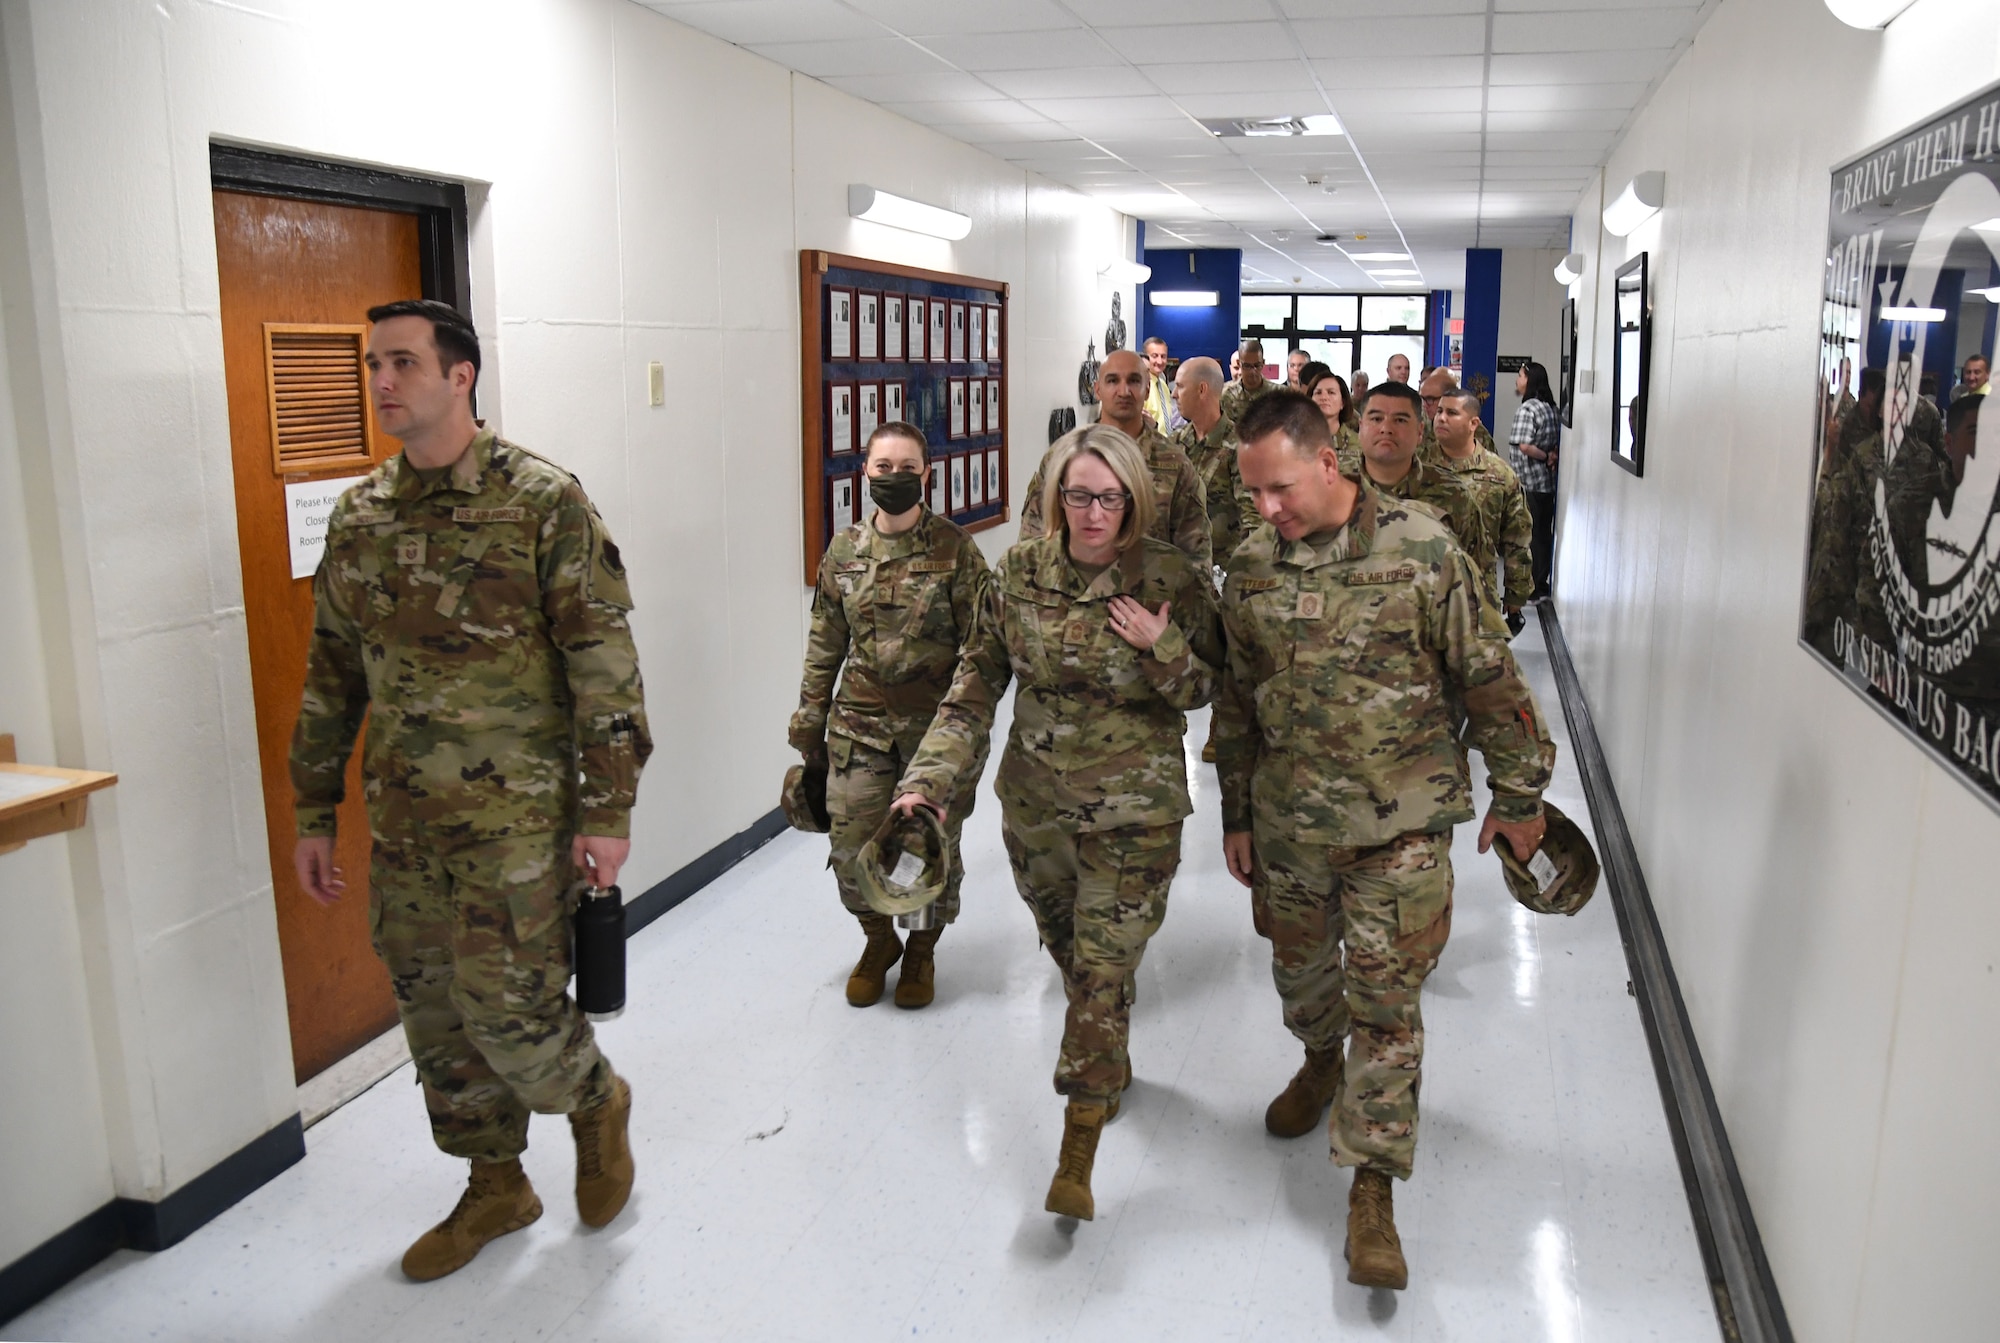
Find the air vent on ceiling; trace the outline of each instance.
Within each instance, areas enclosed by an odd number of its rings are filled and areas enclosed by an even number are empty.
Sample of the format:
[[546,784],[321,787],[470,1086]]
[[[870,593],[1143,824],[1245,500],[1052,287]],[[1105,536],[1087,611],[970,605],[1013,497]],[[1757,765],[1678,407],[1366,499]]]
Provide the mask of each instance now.
[[1337,118],[1329,114],[1316,114],[1297,117],[1273,118],[1241,118],[1205,119],[1200,122],[1213,135],[1219,137],[1274,137],[1340,135],[1343,131]]
[[274,471],[283,474],[372,465],[363,353],[367,332],[366,325],[264,323],[264,332]]

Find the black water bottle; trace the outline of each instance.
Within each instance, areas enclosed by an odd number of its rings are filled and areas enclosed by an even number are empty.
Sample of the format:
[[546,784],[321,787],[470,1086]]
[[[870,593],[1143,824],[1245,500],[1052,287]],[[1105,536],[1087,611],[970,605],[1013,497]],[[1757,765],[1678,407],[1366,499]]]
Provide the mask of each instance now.
[[623,1014],[626,997],[626,928],[620,888],[615,885],[605,888],[586,887],[574,918],[574,951],[577,1003],[592,1021],[612,1020]]

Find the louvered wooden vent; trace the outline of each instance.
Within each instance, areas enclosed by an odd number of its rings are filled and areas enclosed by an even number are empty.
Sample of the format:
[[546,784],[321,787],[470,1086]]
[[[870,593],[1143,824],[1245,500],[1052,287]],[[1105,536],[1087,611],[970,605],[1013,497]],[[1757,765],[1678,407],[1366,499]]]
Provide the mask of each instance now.
[[364,325],[265,323],[264,328],[274,470],[280,475],[340,468],[366,468],[371,465],[371,423],[366,400],[366,374],[362,361],[367,329]]

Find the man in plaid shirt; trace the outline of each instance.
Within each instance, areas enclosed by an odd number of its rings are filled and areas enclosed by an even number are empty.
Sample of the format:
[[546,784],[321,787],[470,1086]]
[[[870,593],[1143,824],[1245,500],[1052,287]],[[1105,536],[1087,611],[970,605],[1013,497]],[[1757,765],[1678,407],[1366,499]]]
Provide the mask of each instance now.
[[1545,366],[1530,362],[1517,372],[1516,391],[1521,398],[1510,435],[1507,457],[1521,483],[1534,529],[1531,548],[1532,600],[1539,601],[1550,596],[1560,423]]

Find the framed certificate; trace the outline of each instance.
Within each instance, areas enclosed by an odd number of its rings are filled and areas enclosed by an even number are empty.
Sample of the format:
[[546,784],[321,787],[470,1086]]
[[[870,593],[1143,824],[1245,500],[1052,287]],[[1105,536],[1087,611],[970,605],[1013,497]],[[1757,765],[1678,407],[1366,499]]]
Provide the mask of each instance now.
[[961,363],[967,360],[966,328],[967,322],[967,304],[953,300],[948,306],[950,324],[948,336],[950,362]]
[[982,303],[970,306],[968,313],[968,337],[967,346],[970,360],[981,361],[985,360],[985,328],[987,309]]
[[860,522],[867,523],[878,509],[869,490],[866,472],[857,478],[856,493],[859,508]]
[[1001,450],[997,448],[987,450],[985,457],[986,491],[989,500],[997,505],[1001,500]]
[[986,382],[982,379],[972,379],[969,383],[968,412],[968,436],[982,436],[986,431],[985,405],[986,401]]
[[828,386],[829,411],[828,416],[829,433],[828,450],[830,456],[849,454],[855,451],[854,430],[854,385],[849,383],[833,383]]
[[866,382],[858,385],[857,392],[858,405],[856,435],[856,450],[866,452],[871,437],[882,421],[880,415],[881,388],[879,383]]
[[926,361],[927,305],[923,298],[913,296],[907,299],[906,332],[907,362],[922,362]]
[[905,384],[899,380],[885,382],[883,392],[883,422],[908,420],[905,410]]
[[986,432],[991,433],[998,433],[1002,431],[1001,418],[1001,386],[999,378],[988,378],[986,382]]
[[831,518],[836,531],[846,528],[858,520],[856,506],[858,475],[847,474],[833,477],[830,484],[831,496]]
[[1000,323],[1000,309],[998,305],[986,305],[987,318],[985,328],[985,357],[988,362],[998,362],[1001,358]]
[[949,473],[944,463],[940,461],[933,461],[931,474],[930,505],[933,512],[941,515],[946,513],[946,493]]
[[904,299],[901,295],[885,294],[882,299],[881,312],[882,347],[881,358],[888,362],[900,362],[904,357],[904,340],[903,329]]
[[856,299],[856,359],[864,361],[877,361],[880,357],[880,315],[881,294],[869,291],[858,291]]
[[983,459],[983,454],[974,453],[967,460],[968,473],[967,490],[969,507],[979,507],[985,502]]
[[828,339],[829,359],[837,361],[851,359],[853,355],[853,326],[852,313],[854,301],[854,291],[842,288],[832,288],[828,294],[829,332]]
[[967,380],[960,378],[948,379],[948,422],[947,435],[950,440],[963,439],[966,435],[967,413]]
[[966,471],[967,459],[962,455],[950,458],[950,511],[955,514],[964,511],[966,504]]
[[928,302],[928,337],[929,361],[935,363],[948,362],[946,301],[933,299]]

